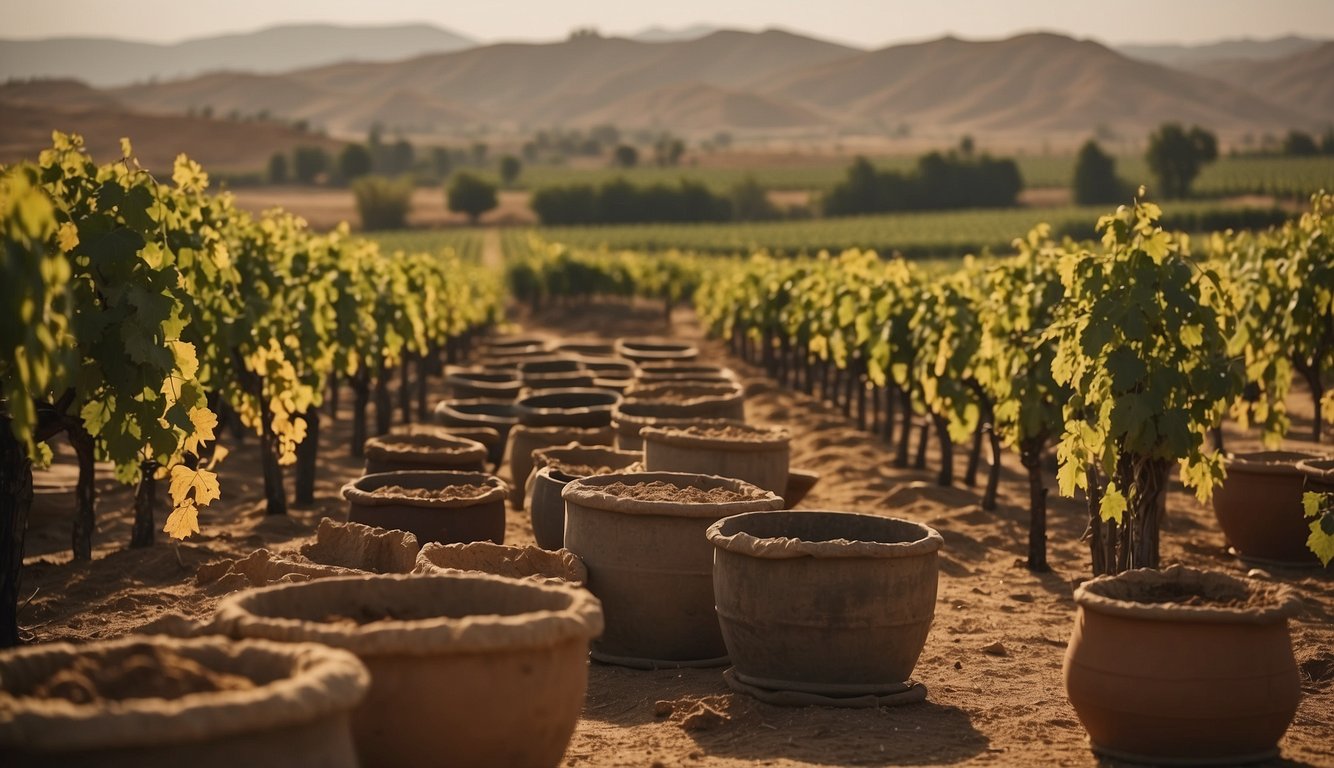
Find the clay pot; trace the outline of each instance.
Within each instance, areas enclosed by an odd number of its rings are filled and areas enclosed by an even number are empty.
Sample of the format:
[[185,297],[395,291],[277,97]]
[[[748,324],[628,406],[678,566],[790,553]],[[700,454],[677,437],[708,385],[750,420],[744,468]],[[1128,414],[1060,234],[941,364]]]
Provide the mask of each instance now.
[[1306,459],[1298,462],[1296,466],[1299,472],[1304,476],[1304,492],[1334,493],[1334,458],[1326,458],[1324,459]]
[[[441,471],[384,472],[364,476],[342,487],[342,494],[349,504],[349,521],[382,528],[409,531],[422,544],[429,542],[449,543],[488,540],[498,544],[503,543],[505,524],[504,500],[509,489],[498,477],[480,473]],[[376,489],[388,486],[401,486],[407,489],[433,491],[454,488],[467,488],[467,494],[457,498],[432,498],[416,496],[410,492],[392,495],[375,494]]]
[[574,354],[581,356],[610,356],[614,354],[614,343],[593,339],[573,339],[560,342],[555,345],[555,351],[559,353]]
[[366,461],[365,474],[399,471],[432,470],[481,471],[489,454],[485,445],[471,439],[450,435],[443,436],[424,434],[409,435],[389,434],[367,439],[364,448]]
[[[1064,664],[1066,692],[1098,755],[1146,763],[1233,764],[1256,762],[1277,755],[1277,744],[1294,716],[1302,693],[1286,620],[1300,610],[1300,600],[1289,587],[1176,566],[1160,571],[1142,569],[1088,581],[1073,593],[1079,610]],[[1193,596],[1208,598],[1200,604],[1183,604],[1178,598]]]
[[477,573],[450,572],[433,575],[389,575],[330,579],[270,587],[229,596],[220,603],[214,624],[231,637],[319,643],[354,652],[371,672],[371,686],[365,701],[352,715],[352,733],[362,768],[422,765],[528,766],[549,768],[559,764],[582,708],[587,681],[587,644],[601,629],[601,614],[596,600],[587,591]]
[[301,545],[299,554],[316,563],[374,573],[407,573],[413,569],[420,547],[414,535],[406,531],[373,527],[353,522],[338,523],[328,518],[322,518],[316,531],[315,540]]
[[581,560],[568,550],[560,549],[549,551],[540,547],[497,545],[486,542],[476,542],[468,544],[428,544],[417,556],[414,573],[429,575],[449,571],[476,571],[512,578],[562,582],[580,586],[587,580],[587,572]]
[[644,443],[644,461],[646,470],[712,474],[739,479],[776,494],[782,494],[787,490],[791,435],[785,428],[749,426],[737,421],[702,421],[688,427],[647,427],[639,433]]
[[567,427],[563,426],[545,427],[519,425],[512,429],[509,450],[509,468],[513,486],[511,502],[515,508],[522,508],[528,479],[533,470],[533,452],[540,449],[575,443],[587,446],[612,446],[615,437],[611,427]]
[[1213,494],[1213,508],[1227,540],[1242,559],[1263,563],[1294,565],[1318,565],[1319,561],[1306,545],[1310,524],[1304,518],[1301,500],[1305,476],[1296,466],[1300,460],[1317,458],[1316,454],[1267,451],[1228,456],[1225,460],[1226,478]]
[[711,524],[706,535],[716,549],[713,571],[718,618],[733,667],[728,678],[732,687],[775,703],[877,706],[923,700],[926,689],[908,681],[931,628],[937,594],[940,533],[920,523],[886,517],[827,511],[768,511],[744,513]]
[[730,368],[712,365],[690,364],[659,364],[646,364],[639,367],[636,379],[644,384],[671,382],[728,383],[738,380],[735,374]]
[[518,394],[522,384],[517,375],[511,371],[489,370],[478,368],[458,368],[450,366],[446,369],[445,382],[452,399],[478,399],[513,400]]
[[627,451],[642,452],[644,443],[641,434],[644,429],[651,426],[684,428],[696,424],[700,420],[693,418],[667,418],[655,415],[657,410],[654,403],[631,403],[623,402],[613,410],[612,426],[615,433],[615,443],[618,450]]
[[687,343],[658,338],[623,338],[617,340],[614,347],[616,354],[640,364],[666,361],[687,362],[695,360],[700,353],[697,347]]
[[[782,501],[778,496],[733,479],[676,473],[646,472],[586,477],[569,482],[562,494],[566,504],[565,547],[583,559],[588,571],[588,588],[602,600],[606,618],[605,635],[593,645],[593,658],[606,662],[641,668],[684,666],[715,666],[724,663],[726,651],[714,607],[711,546],[704,533],[717,519],[739,513],[780,508]],[[609,485],[662,482],[703,491],[724,489],[748,496],[743,500],[712,502],[637,499],[607,491]]]
[[[110,768],[141,768],[145,766],[188,766],[192,768],[279,768],[302,765],[354,768],[357,764],[350,728],[350,713],[366,694],[370,681],[365,667],[349,652],[312,644],[284,644],[262,641],[235,642],[224,638],[178,639],[158,636],[129,638],[78,645],[50,643],[0,653],[0,752],[9,768],[95,766]],[[93,690],[101,698],[78,702],[40,692],[63,669],[68,676],[56,690]],[[253,687],[218,690],[221,674]],[[199,665],[187,673],[185,663]]]
[[665,418],[724,419],[744,421],[744,389],[739,383],[713,384],[686,382],[673,382],[649,385],[637,384],[626,394],[624,401],[641,409],[637,413]]
[[505,449],[510,429],[518,422],[513,402],[504,400],[482,399],[471,400],[446,400],[437,405],[435,412],[436,419],[444,426],[456,429],[474,429],[489,428],[497,431],[498,439],[497,444],[488,444],[488,461],[494,466],[498,466],[503,459]]
[[551,346],[551,342],[544,337],[531,335],[490,336],[477,341],[478,356],[486,358],[505,356],[547,354]]
[[566,484],[575,478],[589,476],[586,472],[570,472],[570,466],[605,467],[615,471],[641,469],[642,453],[621,451],[610,448],[572,444],[536,450],[532,452],[534,470],[526,487],[526,505],[530,513],[534,536],[538,546],[548,550],[560,549],[563,545],[565,518],[565,504],[561,494]]
[[536,393],[520,398],[515,405],[515,412],[520,424],[535,427],[606,427],[610,425],[612,409],[621,401],[621,396],[613,392],[591,388],[567,388]]

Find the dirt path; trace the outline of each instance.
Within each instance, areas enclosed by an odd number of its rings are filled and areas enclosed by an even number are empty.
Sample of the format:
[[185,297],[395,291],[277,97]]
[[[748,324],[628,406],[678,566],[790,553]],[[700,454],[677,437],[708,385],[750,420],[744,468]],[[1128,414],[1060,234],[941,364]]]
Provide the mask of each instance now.
[[[1050,525],[1052,574],[1034,575],[1023,568],[1026,487],[1014,456],[1007,454],[1000,510],[983,512],[972,489],[942,489],[931,484],[934,472],[894,469],[885,443],[856,430],[837,408],[778,388],[710,342],[701,341],[707,357],[733,365],[746,377],[748,419],[787,425],[794,431],[793,464],[823,474],[803,506],[908,517],[935,526],[945,538],[935,624],[914,674],[929,690],[927,703],[875,710],[789,709],[759,703],[728,691],[716,669],[644,672],[592,664],[586,707],[563,766],[920,765],[1095,766],[1084,734],[1064,696],[1060,666],[1073,619],[1072,584],[1087,575],[1082,504],[1053,498]],[[36,642],[121,636],[169,611],[208,616],[219,597],[195,585],[193,573],[204,562],[265,547],[292,550],[324,515],[345,520],[340,485],[360,474],[362,464],[349,453],[350,412],[345,407],[337,422],[323,425],[317,505],[286,518],[265,518],[254,439],[236,446],[222,469],[223,499],[203,515],[204,534],[180,546],[163,542],[147,550],[127,551],[132,493],[104,478],[96,561],[67,565],[71,494],[57,490],[41,495],[34,511],[23,593],[34,595],[19,617]],[[1286,765],[1334,766],[1334,573],[1289,570],[1275,575],[1302,592],[1308,611],[1294,622],[1294,642],[1306,696],[1282,747]],[[679,309],[668,327],[659,305],[593,304],[556,309],[522,321],[529,329],[598,336],[667,332],[695,340],[702,336],[690,313]],[[1237,572],[1210,511],[1176,487],[1169,500],[1163,547],[1165,560]],[[507,521],[507,543],[533,543],[527,515],[511,512]]]

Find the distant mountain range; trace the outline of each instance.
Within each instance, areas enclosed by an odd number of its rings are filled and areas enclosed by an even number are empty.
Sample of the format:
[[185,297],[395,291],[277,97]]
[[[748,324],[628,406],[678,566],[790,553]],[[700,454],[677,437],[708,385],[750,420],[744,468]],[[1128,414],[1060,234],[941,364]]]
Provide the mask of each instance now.
[[1279,59],[1308,51],[1330,41],[1294,35],[1268,39],[1241,38],[1194,45],[1150,44],[1125,44],[1117,46],[1117,50],[1130,57],[1162,64],[1176,68],[1189,69],[1206,68],[1219,61],[1234,60],[1252,60],[1257,61]]
[[42,77],[79,79],[95,86],[113,86],[145,81],[188,77],[216,71],[274,73],[343,61],[394,61],[422,54],[453,51],[476,45],[476,41],[457,33],[427,24],[380,26],[342,26],[322,24],[281,25],[257,31],[196,38],[169,45],[107,38],[53,38],[37,40],[0,40],[0,76],[4,79]]
[[[209,109],[215,116],[260,114],[308,124],[339,136],[362,136],[375,123],[392,132],[445,135],[482,128],[496,132],[612,123],[624,129],[668,130],[699,135],[722,130],[779,135],[883,134],[907,125],[915,135],[1006,135],[1031,140],[1051,136],[1078,137],[1099,128],[1138,137],[1167,119],[1197,123],[1223,133],[1324,128],[1334,117],[1334,43],[1309,40],[1226,43],[1178,68],[1130,56],[1098,43],[1047,33],[1024,34],[1002,40],[966,41],[949,37],[869,51],[779,30],[755,31],[645,30],[653,42],[617,37],[581,36],[553,43],[501,43],[409,56],[405,47],[395,61],[352,61],[348,49],[326,44],[323,53],[340,61],[276,72],[217,71],[185,78],[97,89],[15,82],[0,87],[0,109],[46,110],[57,128],[60,109],[99,109],[167,116]],[[278,59],[253,56],[242,61],[217,55],[231,67],[278,66]],[[270,35],[336,34],[326,28],[285,28]],[[360,59],[388,52],[363,40]],[[413,27],[427,38],[444,41],[443,30]],[[0,145],[9,121],[0,117]]]

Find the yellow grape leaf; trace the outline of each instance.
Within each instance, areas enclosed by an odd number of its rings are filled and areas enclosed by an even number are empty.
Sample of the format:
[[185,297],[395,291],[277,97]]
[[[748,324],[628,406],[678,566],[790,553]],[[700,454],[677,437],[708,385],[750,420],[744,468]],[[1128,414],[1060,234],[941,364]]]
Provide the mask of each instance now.
[[215,445],[212,458],[207,463],[206,468],[212,470],[222,462],[229,454],[229,450],[225,446],[219,445]]
[[200,506],[205,506],[220,497],[220,487],[215,473],[205,469],[193,469],[179,464],[172,467],[169,491],[174,505],[179,506],[188,503],[190,492],[194,492],[193,503]]
[[193,433],[187,437],[184,443],[184,449],[197,454],[201,443],[213,442],[216,438],[215,429],[218,425],[218,417],[205,407],[195,407],[189,413],[189,417],[194,427]]
[[1317,519],[1310,524],[1311,533],[1307,541],[1308,548],[1320,559],[1323,565],[1327,566],[1334,558],[1334,537],[1324,532],[1322,527],[1321,520]]
[[129,158],[133,156],[133,150],[129,137],[122,137],[120,140],[120,146],[123,159],[124,158]]
[[173,354],[176,365],[180,372],[181,379],[192,379],[196,377],[199,367],[198,357],[193,343],[178,341],[168,341],[167,343]]
[[1122,524],[1124,513],[1127,508],[1127,503],[1123,494],[1113,485],[1109,484],[1101,501],[1100,512],[1101,519],[1105,521],[1113,520]]
[[188,538],[191,534],[200,532],[198,521],[199,510],[191,501],[176,507],[169,516],[162,530],[172,538],[179,539]]
[[61,251],[68,252],[73,250],[79,243],[77,229],[73,223],[65,222],[60,225],[57,236],[57,242]]

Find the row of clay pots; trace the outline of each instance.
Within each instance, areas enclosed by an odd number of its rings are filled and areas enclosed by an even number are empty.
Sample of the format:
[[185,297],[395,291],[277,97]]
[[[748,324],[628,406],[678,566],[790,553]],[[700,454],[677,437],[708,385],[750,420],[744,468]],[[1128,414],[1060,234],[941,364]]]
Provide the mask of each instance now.
[[1264,565],[1316,567],[1320,562],[1307,546],[1310,521],[1303,516],[1302,497],[1304,492],[1334,492],[1334,458],[1312,453],[1276,451],[1265,451],[1228,456],[1224,462],[1226,478],[1213,494],[1213,507],[1228,544],[1244,560]]

